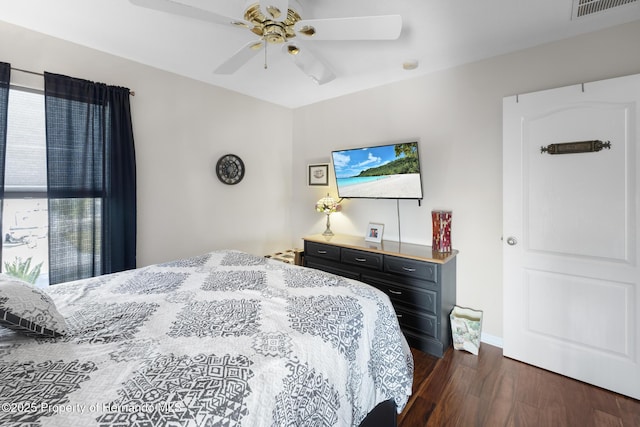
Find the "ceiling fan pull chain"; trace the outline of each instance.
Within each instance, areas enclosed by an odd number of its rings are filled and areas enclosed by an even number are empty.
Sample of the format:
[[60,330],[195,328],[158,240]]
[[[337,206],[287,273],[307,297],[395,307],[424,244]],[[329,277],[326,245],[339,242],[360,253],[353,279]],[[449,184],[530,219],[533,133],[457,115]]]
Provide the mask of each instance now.
[[264,62],[264,69],[266,70],[268,68],[267,63],[267,49],[268,43],[265,39],[264,45],[265,43],[265,47],[264,51],[265,53]]

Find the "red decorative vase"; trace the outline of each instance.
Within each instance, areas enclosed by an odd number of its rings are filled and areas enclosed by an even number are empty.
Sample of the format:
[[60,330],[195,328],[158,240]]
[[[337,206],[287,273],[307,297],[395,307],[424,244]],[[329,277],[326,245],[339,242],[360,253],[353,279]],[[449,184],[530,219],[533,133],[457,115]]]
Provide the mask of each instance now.
[[434,210],[432,213],[432,225],[433,239],[432,246],[434,251],[441,252],[451,252],[452,248],[451,241],[451,231],[452,211]]

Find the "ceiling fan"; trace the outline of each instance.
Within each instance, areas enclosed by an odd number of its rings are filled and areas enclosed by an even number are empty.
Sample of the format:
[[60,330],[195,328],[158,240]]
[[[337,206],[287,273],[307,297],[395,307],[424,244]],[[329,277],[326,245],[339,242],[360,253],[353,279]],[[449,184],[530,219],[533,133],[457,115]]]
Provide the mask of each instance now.
[[319,40],[327,41],[352,40],[393,40],[399,37],[402,27],[402,19],[400,15],[390,15],[304,20],[301,16],[301,8],[297,0],[250,0],[244,12],[244,19],[232,18],[172,0],[129,0],[133,4],[147,8],[232,27],[247,29],[258,36],[257,40],[249,42],[221,64],[213,72],[217,74],[232,74],[245,64],[261,50],[265,48],[265,69],[267,45],[282,45],[282,49],[300,69],[318,84],[323,84],[333,80],[335,75],[327,64],[304,45],[306,41]]

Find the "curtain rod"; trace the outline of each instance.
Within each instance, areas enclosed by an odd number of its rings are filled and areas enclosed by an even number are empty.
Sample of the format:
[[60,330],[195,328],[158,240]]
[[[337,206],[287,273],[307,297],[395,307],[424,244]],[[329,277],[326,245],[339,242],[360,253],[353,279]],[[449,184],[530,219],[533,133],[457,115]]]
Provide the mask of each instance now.
[[[11,67],[11,69],[17,71],[25,73],[39,76],[44,77],[44,74],[42,73],[32,71],[14,67]],[[135,92],[131,90],[129,90],[129,93],[131,96],[135,96]]]

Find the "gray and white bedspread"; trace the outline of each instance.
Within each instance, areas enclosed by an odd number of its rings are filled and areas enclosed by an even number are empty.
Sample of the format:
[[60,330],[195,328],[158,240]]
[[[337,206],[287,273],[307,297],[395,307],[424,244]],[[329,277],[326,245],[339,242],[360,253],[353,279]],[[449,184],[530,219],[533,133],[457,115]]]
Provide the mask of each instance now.
[[46,290],[65,319],[68,333],[58,338],[33,338],[1,327],[0,335],[0,426],[289,426],[356,426],[377,403],[394,398],[400,412],[412,391],[413,359],[387,296],[367,285],[330,274],[235,251],[217,251],[202,256],[54,286]]

